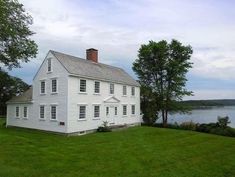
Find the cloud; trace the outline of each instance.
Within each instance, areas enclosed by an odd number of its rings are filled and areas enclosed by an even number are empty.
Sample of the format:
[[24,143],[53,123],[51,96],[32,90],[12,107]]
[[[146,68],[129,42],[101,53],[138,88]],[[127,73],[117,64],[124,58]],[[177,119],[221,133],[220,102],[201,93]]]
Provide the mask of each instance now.
[[[24,68],[20,70],[33,76],[46,54],[48,50],[52,49],[85,58],[85,49],[92,47],[99,49],[99,53],[100,61],[108,64],[112,64],[126,68],[131,75],[134,75],[130,68],[132,63],[136,59],[138,49],[142,43],[146,43],[150,40],[160,40],[164,39],[169,40],[176,38],[186,44],[192,45],[194,52],[192,59],[194,66],[190,73],[201,78],[208,78],[234,81],[235,77],[235,32],[235,25],[234,20],[235,12],[233,9],[235,2],[227,0],[223,1],[201,0],[196,1],[180,0],[182,1],[174,0],[167,1],[155,0],[138,0],[134,1],[128,0],[124,1],[118,0],[100,0],[96,1],[90,0],[85,1],[81,0],[73,0],[69,1],[65,0],[35,0],[31,1],[23,0],[19,0],[33,17],[34,23],[31,29],[37,33],[33,37],[39,46],[39,53],[37,59],[33,59],[29,64],[23,64]],[[11,73],[26,78],[24,74],[20,74],[17,69]],[[30,80],[30,75],[26,80]]]

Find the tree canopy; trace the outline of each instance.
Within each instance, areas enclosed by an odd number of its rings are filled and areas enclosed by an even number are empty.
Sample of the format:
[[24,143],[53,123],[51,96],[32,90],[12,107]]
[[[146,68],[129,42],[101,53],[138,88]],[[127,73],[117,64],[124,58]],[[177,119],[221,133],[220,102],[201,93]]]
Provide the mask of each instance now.
[[[137,75],[142,86],[151,90],[152,94],[149,100],[154,101],[161,113],[162,120],[164,125],[167,126],[168,113],[171,111],[183,111],[183,107],[178,105],[178,101],[181,100],[184,96],[193,94],[186,89],[186,74],[192,66],[190,59],[193,52],[191,46],[186,46],[182,45],[179,41],[173,40],[169,43],[164,40],[157,42],[151,41],[147,44],[141,45],[141,46],[138,52],[138,57],[133,64],[133,70]],[[146,114],[147,112],[143,113]]]
[[28,62],[30,58],[36,57],[37,51],[37,46],[35,42],[28,37],[32,36],[34,33],[29,28],[30,25],[32,25],[33,21],[32,17],[27,13],[25,11],[22,4],[21,4],[16,0],[0,0],[0,63],[11,69],[15,67],[20,67],[20,61],[24,62]]

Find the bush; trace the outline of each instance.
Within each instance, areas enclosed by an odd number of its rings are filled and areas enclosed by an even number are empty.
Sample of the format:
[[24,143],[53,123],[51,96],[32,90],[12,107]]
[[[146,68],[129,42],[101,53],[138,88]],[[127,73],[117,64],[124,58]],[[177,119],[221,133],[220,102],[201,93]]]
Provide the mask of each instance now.
[[218,116],[217,120],[219,121],[217,123],[219,127],[224,128],[229,127],[227,125],[230,123],[229,118],[228,116],[224,117],[222,117]]
[[184,122],[180,124],[180,128],[186,130],[194,130],[192,131],[196,130],[197,124],[193,123],[195,122],[189,121],[191,122]]
[[101,127],[100,125],[97,130],[99,132],[111,132],[111,129],[108,125],[108,121],[104,121]]

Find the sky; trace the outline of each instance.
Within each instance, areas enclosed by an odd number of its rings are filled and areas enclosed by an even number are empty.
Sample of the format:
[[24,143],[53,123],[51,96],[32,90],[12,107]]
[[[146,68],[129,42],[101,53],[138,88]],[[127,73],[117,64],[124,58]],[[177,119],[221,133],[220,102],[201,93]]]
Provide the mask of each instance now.
[[36,33],[32,38],[38,45],[39,49],[37,57],[28,63],[23,63],[21,69],[13,69],[10,74],[21,78],[26,82],[32,84],[32,79],[49,50],[54,50],[84,58],[86,48],[95,48],[99,50],[99,62],[121,67],[127,71],[132,77],[137,78],[135,74],[132,70],[132,64],[137,57],[137,53],[141,44],[146,44],[151,40],[155,41],[177,39],[185,45],[191,45],[194,52],[191,59],[194,64],[187,75],[188,80],[187,84],[187,88],[194,92],[194,96],[184,98],[186,99],[235,99],[235,9],[235,0],[164,0],[72,0],[19,0],[24,6],[26,10],[34,19],[34,24],[29,28]]

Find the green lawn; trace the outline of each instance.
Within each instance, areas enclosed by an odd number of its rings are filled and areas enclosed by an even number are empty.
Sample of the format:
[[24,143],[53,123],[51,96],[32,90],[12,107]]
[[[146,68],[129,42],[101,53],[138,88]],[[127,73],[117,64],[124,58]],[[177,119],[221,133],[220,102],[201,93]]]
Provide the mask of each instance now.
[[[151,127],[135,127],[120,131],[108,133],[96,133],[82,136],[72,137],[68,137],[41,132],[17,128],[12,128],[6,129],[1,126],[0,131],[0,177],[36,177],[59,176],[63,177],[72,176],[78,176],[85,177],[89,176],[112,177],[117,176],[124,177],[133,176],[142,177],[146,176],[169,177],[235,177],[235,138],[231,138],[188,131],[155,128]],[[1,125],[3,120],[0,120]]]

